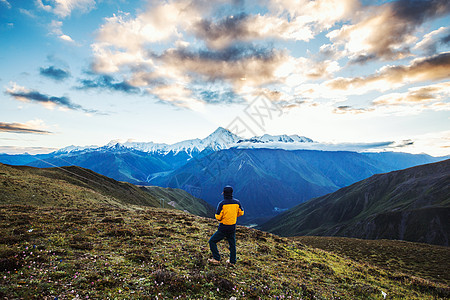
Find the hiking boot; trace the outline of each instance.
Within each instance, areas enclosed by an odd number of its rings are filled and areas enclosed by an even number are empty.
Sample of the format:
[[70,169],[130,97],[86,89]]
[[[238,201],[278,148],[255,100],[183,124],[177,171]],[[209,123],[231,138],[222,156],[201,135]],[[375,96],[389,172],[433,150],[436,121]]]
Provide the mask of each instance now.
[[236,263],[231,263],[230,260],[228,260],[226,261],[227,265],[234,267]]
[[208,259],[208,261],[209,263],[217,265],[220,264],[220,261],[217,260],[213,258],[212,258]]

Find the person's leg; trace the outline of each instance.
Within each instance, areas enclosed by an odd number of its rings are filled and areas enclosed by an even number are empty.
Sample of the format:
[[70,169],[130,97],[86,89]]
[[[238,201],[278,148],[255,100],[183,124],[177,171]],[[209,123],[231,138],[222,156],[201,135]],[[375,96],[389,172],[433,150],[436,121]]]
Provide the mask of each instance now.
[[236,236],[235,232],[233,232],[227,235],[227,239],[229,244],[230,256],[230,263],[235,264],[236,262]]
[[221,241],[225,236],[223,233],[218,230],[217,230],[209,240],[210,249],[215,260],[220,261],[220,254],[217,247],[217,242]]

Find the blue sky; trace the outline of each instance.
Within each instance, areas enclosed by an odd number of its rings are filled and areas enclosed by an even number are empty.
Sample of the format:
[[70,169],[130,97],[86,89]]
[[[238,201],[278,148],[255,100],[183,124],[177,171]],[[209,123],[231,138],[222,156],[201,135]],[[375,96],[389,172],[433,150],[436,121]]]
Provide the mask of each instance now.
[[[239,120],[253,129],[242,135],[263,134],[299,134],[323,143],[380,144],[376,150],[399,151],[437,155],[450,155],[449,99],[450,91],[450,3],[446,1],[364,1],[350,0],[184,1],[41,0],[25,1],[0,0],[0,87],[0,153],[41,153],[72,145],[103,145],[114,139],[171,143],[196,137],[203,138],[220,126],[230,128]],[[257,109],[259,101],[269,104],[277,113],[265,118],[263,126],[256,124],[248,112]]]

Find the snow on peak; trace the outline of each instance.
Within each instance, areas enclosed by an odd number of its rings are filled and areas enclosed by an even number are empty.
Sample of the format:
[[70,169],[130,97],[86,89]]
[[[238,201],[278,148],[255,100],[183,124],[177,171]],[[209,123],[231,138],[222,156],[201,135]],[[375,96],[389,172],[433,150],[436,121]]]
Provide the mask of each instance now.
[[184,152],[191,156],[206,149],[217,151],[234,147],[240,147],[259,148],[263,147],[276,148],[282,148],[289,143],[291,148],[304,143],[312,143],[312,139],[297,135],[272,135],[266,134],[248,139],[244,139],[222,127],[218,127],[215,131],[203,139],[196,138],[171,144],[148,142],[137,142],[131,139],[126,141],[118,139],[111,141],[103,147],[93,146],[82,147],[70,146],[64,148],[57,151],[59,153],[69,153],[79,151],[87,151],[112,150],[117,151],[121,150],[132,149],[143,152],[165,154],[171,153],[176,154]]
[[98,146],[79,146],[72,145],[65,147],[58,150],[53,153],[64,154],[69,153],[82,151],[94,149],[98,148]]
[[305,143],[312,142],[314,141],[310,139],[302,136],[296,135],[275,135],[263,134],[265,135],[253,137],[249,139],[245,139],[238,142],[243,143],[247,143],[245,144],[254,143],[265,143],[263,144],[272,143]]

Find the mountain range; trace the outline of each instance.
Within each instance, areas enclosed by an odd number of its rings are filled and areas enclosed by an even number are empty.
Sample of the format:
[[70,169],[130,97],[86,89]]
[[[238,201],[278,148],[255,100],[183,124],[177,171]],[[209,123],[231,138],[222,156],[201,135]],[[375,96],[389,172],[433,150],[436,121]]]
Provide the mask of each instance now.
[[403,170],[376,175],[324,196],[316,198],[301,204],[277,216],[261,226],[262,230],[285,236],[338,236],[371,239],[392,239],[443,245],[448,246],[450,238],[450,159],[441,162],[413,167]]
[[27,165],[41,168],[71,166],[79,166],[118,180],[141,185],[152,185],[182,189],[214,206],[221,200],[220,194],[224,185],[232,184],[235,189],[235,196],[243,202],[247,212],[240,222],[247,224],[261,224],[277,214],[309,199],[327,194],[376,174],[397,170],[417,165],[439,161],[444,159],[423,154],[419,155],[387,152],[375,153],[361,153],[349,151],[333,151],[303,150],[315,148],[319,144],[306,137],[297,135],[264,135],[247,139],[238,136],[223,128],[219,128],[204,139],[193,139],[171,145],[154,143],[142,143],[130,141],[122,143],[115,141],[100,147],[95,146],[83,147],[70,146],[48,154],[40,155],[0,155],[0,162],[15,165]]

